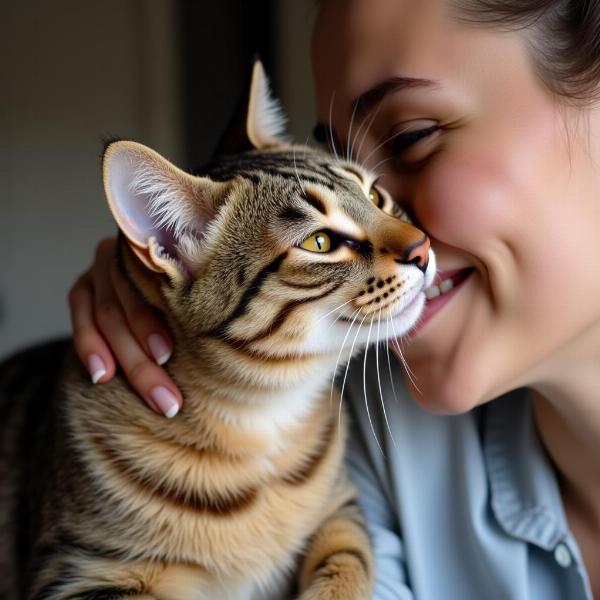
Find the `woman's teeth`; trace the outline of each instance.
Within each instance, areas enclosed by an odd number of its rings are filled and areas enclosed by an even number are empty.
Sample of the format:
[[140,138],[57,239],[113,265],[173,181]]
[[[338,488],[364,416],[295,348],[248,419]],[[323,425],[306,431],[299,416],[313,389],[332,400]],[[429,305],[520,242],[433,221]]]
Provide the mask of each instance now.
[[428,287],[425,291],[426,298],[429,300],[439,296],[451,290],[454,286],[452,279],[445,279],[438,285],[432,285]]

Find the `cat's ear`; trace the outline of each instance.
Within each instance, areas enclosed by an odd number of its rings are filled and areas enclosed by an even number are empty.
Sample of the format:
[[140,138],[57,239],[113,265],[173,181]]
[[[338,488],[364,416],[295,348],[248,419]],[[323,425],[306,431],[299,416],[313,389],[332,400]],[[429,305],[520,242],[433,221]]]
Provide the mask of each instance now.
[[129,141],[118,141],[109,144],[105,149],[103,157],[103,178],[105,191],[112,214],[133,251],[148,269],[166,274],[173,280],[186,280],[193,276],[201,258],[198,254],[199,242],[215,213],[215,200],[222,195],[224,185],[204,177],[196,177],[183,172],[150,148],[138,143]]
[[272,95],[268,79],[261,62],[256,60],[253,66],[250,81],[235,111],[233,118],[219,142],[216,150],[216,154],[235,154],[255,149],[262,149],[287,143],[285,132],[286,118],[280,104]]

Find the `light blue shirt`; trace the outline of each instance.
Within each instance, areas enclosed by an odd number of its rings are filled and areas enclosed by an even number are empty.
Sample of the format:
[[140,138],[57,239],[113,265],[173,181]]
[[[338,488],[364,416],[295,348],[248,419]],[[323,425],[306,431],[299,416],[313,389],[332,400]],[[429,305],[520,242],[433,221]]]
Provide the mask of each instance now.
[[591,588],[577,544],[568,527],[555,474],[536,433],[527,391],[521,389],[461,416],[436,416],[420,408],[408,395],[396,360],[392,364],[395,400],[386,355],[380,352],[381,385],[390,432],[382,408],[374,359],[375,352],[370,352],[366,372],[367,399],[374,432],[371,428],[364,401],[362,357],[351,364],[344,397],[354,423],[349,439],[348,460],[351,475],[359,489],[359,502],[366,515],[374,544],[376,571],[375,600],[410,599],[431,600],[592,600]]

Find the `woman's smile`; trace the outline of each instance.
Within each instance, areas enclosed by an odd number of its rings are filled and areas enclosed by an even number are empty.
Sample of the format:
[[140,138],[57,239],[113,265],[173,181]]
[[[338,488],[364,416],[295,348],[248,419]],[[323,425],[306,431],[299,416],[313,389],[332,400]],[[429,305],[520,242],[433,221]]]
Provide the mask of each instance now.
[[465,268],[438,272],[434,283],[425,290],[425,294],[427,299],[424,310],[416,326],[409,332],[408,337],[412,339],[418,335],[429,321],[453,298],[462,287],[466,280],[472,276],[475,271],[473,268]]

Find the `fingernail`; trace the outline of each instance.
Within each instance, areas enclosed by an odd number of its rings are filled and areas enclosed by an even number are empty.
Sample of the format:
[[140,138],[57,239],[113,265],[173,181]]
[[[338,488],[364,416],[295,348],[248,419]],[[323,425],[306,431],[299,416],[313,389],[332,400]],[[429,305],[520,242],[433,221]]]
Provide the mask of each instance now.
[[93,354],[88,357],[88,369],[90,373],[93,384],[96,384],[106,373],[106,368],[104,363],[100,356],[96,354]]
[[151,334],[148,338],[148,346],[157,364],[162,365],[167,362],[171,355],[171,351],[164,337],[159,334]]
[[157,386],[150,393],[151,398],[167,418],[172,418],[179,412],[179,406],[175,397],[168,389],[162,386]]

